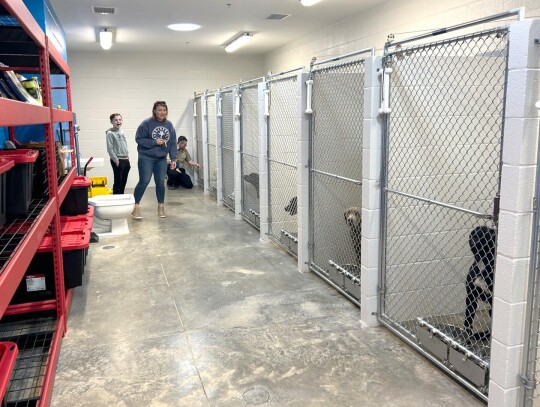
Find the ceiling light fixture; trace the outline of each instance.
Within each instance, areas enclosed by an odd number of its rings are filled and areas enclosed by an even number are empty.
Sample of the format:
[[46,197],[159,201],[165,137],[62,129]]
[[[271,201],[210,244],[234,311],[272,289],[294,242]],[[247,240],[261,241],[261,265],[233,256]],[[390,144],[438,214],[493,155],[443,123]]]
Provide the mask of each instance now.
[[201,26],[197,24],[191,23],[178,23],[176,24],[171,24],[167,26],[170,29],[176,31],[194,31],[200,28],[201,28]]
[[253,39],[253,35],[250,35],[252,34],[246,32],[235,38],[230,42],[226,45],[225,50],[227,52],[233,52],[245,45]]
[[99,38],[100,46],[105,50],[109,50],[112,46],[112,32],[107,30],[106,28],[100,30],[99,34]]
[[322,0],[300,0],[300,3],[304,6],[309,7],[314,5],[315,4],[319,3]]

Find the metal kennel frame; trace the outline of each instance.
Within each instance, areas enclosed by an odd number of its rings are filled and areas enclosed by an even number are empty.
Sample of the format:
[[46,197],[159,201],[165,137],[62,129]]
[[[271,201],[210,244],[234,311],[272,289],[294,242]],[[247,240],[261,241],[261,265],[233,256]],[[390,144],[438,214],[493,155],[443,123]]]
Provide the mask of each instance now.
[[220,149],[222,160],[222,201],[225,206],[234,211],[235,207],[234,162],[234,145],[233,122],[233,106],[234,102],[233,91],[234,90],[230,89],[225,91],[220,92],[221,104],[220,120],[221,128],[221,142]]
[[364,104],[365,60],[360,54],[373,54],[374,50],[371,48],[334,58],[328,61],[312,62],[308,85],[312,86],[311,108],[310,139],[310,221],[309,250],[310,268],[358,306],[360,307],[361,235],[362,181],[362,161]]
[[[202,100],[201,95],[195,95],[194,112],[195,128],[196,160],[199,164],[203,165],[204,161],[203,150],[203,138],[202,129],[203,123]],[[204,189],[204,171],[200,170],[197,174],[197,178],[198,186],[202,189]]]
[[281,74],[269,75],[267,79],[267,90],[269,99],[268,136],[268,178],[269,216],[268,221],[269,237],[296,257],[298,252],[297,193],[297,164],[298,160],[297,145],[300,124],[298,116],[300,99],[297,75],[292,73],[304,68],[300,68]]
[[487,401],[490,359],[491,308],[495,265],[498,209],[508,51],[508,27],[503,27],[422,44],[424,38],[500,19],[515,13],[503,13],[498,15],[397,42],[389,42],[385,46],[381,72],[381,112],[385,113],[383,123],[383,166],[381,231],[380,322],[480,397]]
[[259,179],[259,114],[258,91],[258,84],[265,78],[258,78],[240,84],[240,150],[242,178],[241,188],[242,192],[242,216],[245,220],[256,228],[260,230],[260,202]]
[[207,94],[207,114],[208,138],[207,142],[208,152],[208,166],[209,182],[208,187],[210,195],[217,198],[217,125],[217,104],[216,93],[212,94]]
[[[540,355],[539,351],[540,343],[540,210],[539,206],[540,200],[540,144],[537,149],[536,172],[536,181],[533,202],[533,218],[531,238],[531,251],[529,267],[529,274],[527,302],[525,338],[521,376],[522,392],[521,406],[526,407],[531,407],[540,405],[540,392],[539,388],[540,380]],[[539,130],[539,145],[540,143],[540,128]]]

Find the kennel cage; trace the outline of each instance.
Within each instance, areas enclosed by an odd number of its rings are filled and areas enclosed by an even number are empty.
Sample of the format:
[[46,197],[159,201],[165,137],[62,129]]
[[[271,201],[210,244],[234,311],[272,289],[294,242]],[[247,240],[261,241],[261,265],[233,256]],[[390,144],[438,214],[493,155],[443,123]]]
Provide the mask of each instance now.
[[267,132],[268,136],[268,223],[269,237],[296,257],[298,253],[298,225],[297,214],[298,210],[297,183],[298,174],[297,169],[298,156],[297,149],[297,142],[299,134],[299,120],[298,115],[301,98],[299,92],[299,80],[296,74],[287,73],[283,75],[270,75],[267,79],[267,89],[269,101],[268,110]]
[[311,152],[310,179],[310,268],[327,281],[357,305],[360,305],[361,237],[363,121],[364,110],[365,59],[357,57],[360,54],[374,51],[370,49],[356,52],[332,59],[333,64],[324,61],[312,63],[310,78],[312,89],[310,139]]
[[[540,407],[540,401],[540,288],[540,208],[537,203],[533,208],[533,214],[531,236],[531,246],[529,264],[529,272],[527,300],[527,306],[524,349],[521,372],[522,397],[520,406],[525,407]],[[538,140],[536,162],[536,175],[533,202],[540,203],[540,127],[538,130]],[[540,109],[540,102],[537,102],[537,108]]]
[[208,158],[208,188],[210,195],[217,198],[217,100],[215,92],[214,94],[207,94],[206,104],[207,102],[207,132],[208,136],[206,141]]
[[[203,138],[202,129],[203,123],[202,100],[202,96],[196,96],[195,99],[194,110],[195,108],[194,117],[195,125],[194,123],[195,139],[196,149],[195,160],[202,166],[204,162],[203,149]],[[204,170],[199,170],[196,174],[197,185],[202,189],[204,189]]]
[[225,91],[220,92],[221,108],[219,119],[219,123],[221,139],[220,148],[221,159],[222,195],[222,201],[225,206],[234,211],[235,209],[235,181],[234,146],[234,140],[233,123],[234,119],[233,112],[234,99],[233,90],[230,89]]
[[240,151],[242,179],[241,187],[242,195],[242,217],[249,223],[258,229],[260,228],[260,199],[259,176],[259,114],[258,91],[258,84],[263,78],[261,78],[241,84],[240,89]]
[[503,27],[418,45],[419,37],[386,44],[383,58],[381,110],[386,114],[383,121],[383,172],[380,319],[382,323],[479,396],[485,399],[488,391],[490,358],[491,309],[495,267],[504,103],[505,103],[508,45],[508,28]]

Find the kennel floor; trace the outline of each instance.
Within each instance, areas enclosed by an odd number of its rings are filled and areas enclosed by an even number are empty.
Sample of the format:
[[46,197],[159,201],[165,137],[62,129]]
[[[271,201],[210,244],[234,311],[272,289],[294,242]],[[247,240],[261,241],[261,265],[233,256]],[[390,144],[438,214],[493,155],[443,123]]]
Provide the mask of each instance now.
[[478,407],[484,404],[384,328],[362,328],[358,308],[313,273],[298,273],[296,259],[272,243],[261,240],[258,230],[241,220],[235,220],[229,209],[217,205],[215,200],[198,189],[166,191],[165,208],[168,218],[157,218],[154,190],[149,188],[141,201],[142,221],[129,220],[130,235],[111,237],[91,245],[82,286],[74,289],[67,332],[63,340],[52,397],[52,406],[111,406],[232,407],[257,405],[310,407],[331,406],[396,407],[401,406]]

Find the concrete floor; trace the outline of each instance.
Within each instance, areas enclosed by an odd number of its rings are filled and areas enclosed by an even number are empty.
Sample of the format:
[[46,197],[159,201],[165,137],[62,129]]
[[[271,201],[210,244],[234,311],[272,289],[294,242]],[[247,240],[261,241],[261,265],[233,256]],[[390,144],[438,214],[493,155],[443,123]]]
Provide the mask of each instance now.
[[67,333],[63,341],[54,387],[51,406],[187,406],[349,406],[431,406],[460,407],[485,405],[383,328],[361,328],[358,309],[312,273],[298,273],[295,260],[271,243],[259,241],[258,231],[243,221],[234,221],[233,213],[196,189],[167,191],[166,205],[167,219],[157,219],[154,189],[148,189],[142,201],[143,221],[130,220],[131,235],[105,239],[91,245],[83,286],[76,289],[71,308]]

